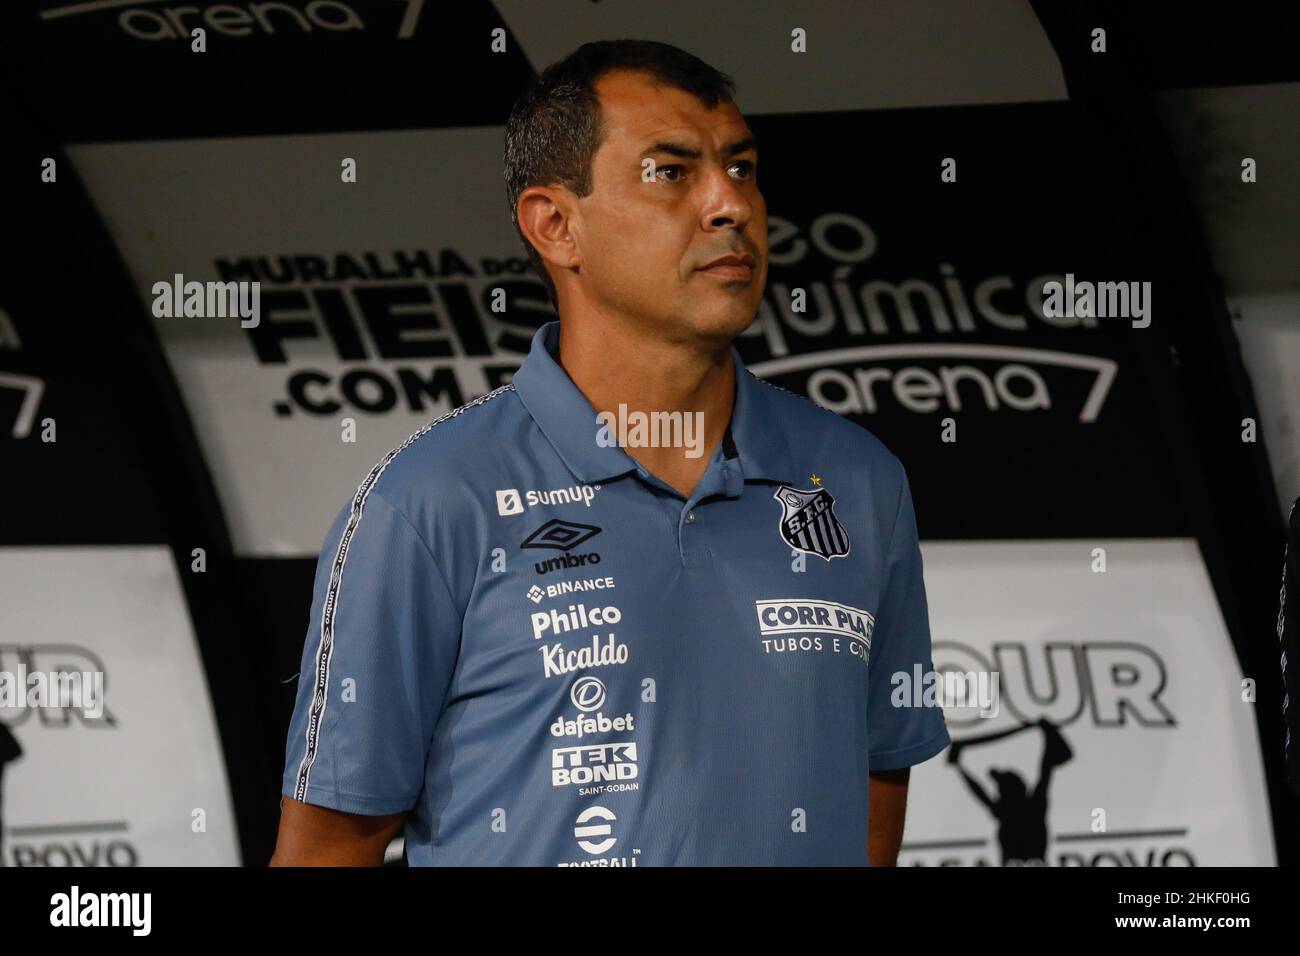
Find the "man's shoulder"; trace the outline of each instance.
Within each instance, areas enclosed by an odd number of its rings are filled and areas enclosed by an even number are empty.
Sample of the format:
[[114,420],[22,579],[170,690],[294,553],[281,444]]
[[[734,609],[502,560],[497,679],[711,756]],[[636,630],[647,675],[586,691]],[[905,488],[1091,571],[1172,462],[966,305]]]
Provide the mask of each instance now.
[[802,446],[805,451],[811,443],[821,454],[848,458],[873,470],[892,471],[901,467],[901,462],[885,444],[869,429],[849,420],[806,397],[760,378],[747,370],[745,374],[751,375],[763,388],[771,408],[776,412],[774,423],[783,429],[792,447]]
[[520,447],[526,430],[532,426],[532,421],[511,385],[504,385],[423,425],[376,463],[362,482],[363,490],[369,482],[372,491],[408,514],[418,511],[422,500],[441,495],[450,495],[467,482],[478,484],[491,477],[491,469],[508,455],[510,449]]

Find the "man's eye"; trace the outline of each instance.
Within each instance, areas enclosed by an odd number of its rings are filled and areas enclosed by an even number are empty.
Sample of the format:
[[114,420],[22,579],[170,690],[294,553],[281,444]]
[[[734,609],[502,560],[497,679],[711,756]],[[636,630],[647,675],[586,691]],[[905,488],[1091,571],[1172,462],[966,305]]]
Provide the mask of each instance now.
[[733,169],[741,169],[743,175],[737,178],[749,178],[753,176],[755,171],[755,162],[748,160],[741,160],[731,165]]
[[680,180],[684,167],[679,164],[671,164],[669,165],[657,166],[655,173],[656,178],[666,171],[673,170],[678,174],[667,181],[676,182]]

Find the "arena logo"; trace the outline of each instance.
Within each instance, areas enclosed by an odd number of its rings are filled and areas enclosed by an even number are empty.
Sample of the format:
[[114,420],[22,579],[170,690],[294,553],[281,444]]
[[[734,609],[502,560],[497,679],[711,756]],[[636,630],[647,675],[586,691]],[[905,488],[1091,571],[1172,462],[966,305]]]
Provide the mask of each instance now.
[[[223,37],[240,38],[254,35],[277,36],[317,31],[338,32],[366,30],[366,25],[355,8],[339,0],[311,0],[305,3],[267,0],[258,2],[212,4],[202,8],[196,5],[148,6],[141,3],[116,12],[116,24],[124,34],[140,41],[191,41],[193,30],[200,29]],[[41,18],[46,21],[98,14],[121,6],[120,0],[92,0],[78,3],[61,2],[42,11]],[[406,0],[409,8],[399,36],[410,36],[424,0]]]
[[[1079,372],[1098,378],[1080,421],[1092,421],[1117,367],[1108,360],[1065,352],[978,346],[979,337],[1097,330],[1098,317],[1045,308],[1045,286],[1065,277],[1051,272],[1021,279],[1003,273],[971,280],[948,261],[938,264],[937,274],[884,278],[880,268],[862,269],[881,248],[877,234],[863,218],[836,210],[813,217],[807,226],[771,216],[770,261],[773,276],[754,321],[736,342],[750,370],[764,378],[805,372],[805,382],[788,387],[841,414],[874,415],[885,399],[913,412],[960,411],[966,403],[982,401],[987,409],[1036,410],[1051,406],[1048,377]],[[870,341],[886,337],[930,341],[877,347]],[[833,269],[829,281],[808,274],[818,267]],[[965,337],[975,342],[943,344],[953,337]]]
[[953,343],[853,347],[752,364],[754,374],[766,379],[803,373],[803,384],[797,388],[823,407],[842,415],[876,415],[886,406],[917,414],[963,412],[971,403],[988,411],[1041,412],[1056,409],[1049,381],[1059,381],[1063,392],[1074,395],[1073,380],[1080,376],[1086,395],[1074,414],[1079,424],[1096,422],[1117,374],[1118,364],[1109,358],[1038,349]]
[[[523,257],[482,257],[475,265],[450,248],[438,252],[418,249],[350,254],[216,257],[213,270],[221,281],[259,281],[261,288],[261,325],[244,331],[258,365],[278,370],[291,365],[282,397],[271,402],[275,415],[333,416],[344,410],[376,415],[397,411],[420,415],[461,407],[472,398],[509,383],[539,326],[553,317],[542,285],[531,277],[529,264]],[[513,319],[487,310],[489,288],[509,295]]]

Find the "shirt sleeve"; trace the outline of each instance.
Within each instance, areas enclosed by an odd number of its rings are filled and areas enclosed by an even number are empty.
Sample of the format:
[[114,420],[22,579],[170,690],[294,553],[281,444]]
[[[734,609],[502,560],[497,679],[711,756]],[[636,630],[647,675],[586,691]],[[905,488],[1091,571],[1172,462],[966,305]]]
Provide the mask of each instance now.
[[897,674],[905,674],[909,689],[917,674],[924,675],[933,671],[930,631],[922,561],[911,492],[903,465],[898,462],[900,492],[894,526],[886,553],[884,579],[870,646],[868,677],[868,721],[869,767],[872,771],[908,767],[933,757],[951,743],[941,707],[911,706],[912,694],[906,694],[907,706],[896,706],[893,698]]
[[329,529],[317,565],[309,627],[304,646],[294,710],[288,734],[282,793],[300,801],[348,812],[377,815],[410,810],[421,792],[430,741],[445,699],[459,649],[462,619],[434,556],[405,515],[373,490],[345,505]]

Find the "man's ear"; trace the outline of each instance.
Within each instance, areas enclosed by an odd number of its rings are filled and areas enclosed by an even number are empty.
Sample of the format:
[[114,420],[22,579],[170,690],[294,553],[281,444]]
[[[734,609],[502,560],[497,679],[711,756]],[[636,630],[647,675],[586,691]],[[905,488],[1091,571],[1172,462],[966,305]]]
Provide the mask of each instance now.
[[516,213],[520,229],[545,261],[560,269],[577,267],[579,260],[569,214],[569,205],[562,190],[545,186],[531,186],[522,191],[518,199]]

